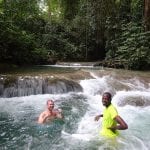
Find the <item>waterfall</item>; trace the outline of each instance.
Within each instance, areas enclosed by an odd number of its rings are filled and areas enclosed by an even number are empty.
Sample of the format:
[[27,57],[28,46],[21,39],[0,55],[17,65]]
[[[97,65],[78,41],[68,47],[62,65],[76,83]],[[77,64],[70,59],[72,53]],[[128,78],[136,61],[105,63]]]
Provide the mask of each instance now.
[[[0,136],[0,149],[22,149],[35,150],[39,149],[50,150],[76,150],[80,149],[85,150],[92,150],[90,149],[102,150],[106,149],[113,150],[126,150],[130,149],[135,150],[149,150],[150,145],[149,138],[150,123],[149,119],[150,113],[150,88],[149,77],[144,78],[132,76],[132,73],[126,77],[119,74],[114,71],[109,73],[104,70],[99,71],[91,71],[92,79],[85,79],[78,82],[62,80],[58,80],[54,82],[49,83],[49,79],[33,77],[29,79],[20,78],[6,85],[3,79],[0,83],[0,92],[1,96],[0,101],[0,125],[1,129]],[[101,102],[102,94],[106,91],[111,92],[113,96],[112,102],[117,108],[119,114],[127,123],[129,127],[128,129],[120,132],[120,136],[114,141],[105,139],[99,135],[99,133],[101,126],[101,119],[97,122],[94,121],[94,117],[102,112],[104,108]],[[55,101],[55,107],[62,109],[65,117],[63,121],[57,120],[50,124],[42,125],[37,124],[37,119],[39,115],[46,107],[46,101],[50,98]],[[13,86],[14,89],[21,89],[24,91],[27,88],[26,92],[20,92],[17,97],[5,96],[6,88],[9,92]],[[16,92],[19,93],[19,90]]]
[[82,91],[82,88],[77,82],[69,80],[63,79],[54,79],[51,77],[43,78],[45,77],[37,77],[39,76],[33,77],[29,76],[27,77],[15,77],[11,78],[9,77],[1,78],[0,83],[0,97],[16,97],[33,95],[42,94],[56,94],[71,92],[77,92]]

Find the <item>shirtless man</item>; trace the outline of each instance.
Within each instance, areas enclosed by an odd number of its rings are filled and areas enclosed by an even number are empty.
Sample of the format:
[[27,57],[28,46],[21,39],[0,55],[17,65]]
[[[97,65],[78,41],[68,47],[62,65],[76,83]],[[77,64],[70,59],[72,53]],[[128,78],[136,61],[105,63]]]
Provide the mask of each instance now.
[[53,100],[48,100],[47,103],[47,110],[46,110],[40,114],[39,118],[38,119],[38,123],[42,124],[45,123],[51,122],[53,119],[58,118],[63,119],[63,116],[60,110],[56,109],[54,109],[54,104]]

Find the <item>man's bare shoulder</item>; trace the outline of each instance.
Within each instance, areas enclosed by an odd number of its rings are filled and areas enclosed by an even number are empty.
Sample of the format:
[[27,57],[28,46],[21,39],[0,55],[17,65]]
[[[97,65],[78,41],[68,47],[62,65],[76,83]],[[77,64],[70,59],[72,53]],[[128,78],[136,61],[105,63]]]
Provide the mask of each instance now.
[[47,115],[48,113],[48,111],[47,110],[43,111],[40,115],[41,116]]

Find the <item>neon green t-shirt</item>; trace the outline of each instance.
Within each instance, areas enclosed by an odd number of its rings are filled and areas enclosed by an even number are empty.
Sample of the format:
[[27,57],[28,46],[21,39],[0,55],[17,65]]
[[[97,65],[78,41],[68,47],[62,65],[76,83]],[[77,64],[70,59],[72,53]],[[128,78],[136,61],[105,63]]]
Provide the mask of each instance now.
[[107,108],[103,111],[103,115],[102,128],[100,134],[106,137],[113,137],[111,138],[118,136],[119,132],[117,130],[114,132],[109,129],[108,128],[112,126],[116,126],[117,124],[117,123],[114,119],[118,114],[118,113],[115,107],[111,104],[110,104],[108,108]]

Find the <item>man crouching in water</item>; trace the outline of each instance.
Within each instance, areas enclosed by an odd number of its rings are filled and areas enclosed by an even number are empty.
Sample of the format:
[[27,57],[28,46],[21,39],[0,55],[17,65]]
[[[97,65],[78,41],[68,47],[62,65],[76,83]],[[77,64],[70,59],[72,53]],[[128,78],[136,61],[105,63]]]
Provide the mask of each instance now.
[[52,120],[56,118],[63,119],[63,116],[61,111],[57,109],[54,109],[54,101],[52,100],[48,100],[47,103],[47,110],[46,110],[40,114],[40,115],[38,119],[38,123],[42,124],[45,123],[51,122]]

